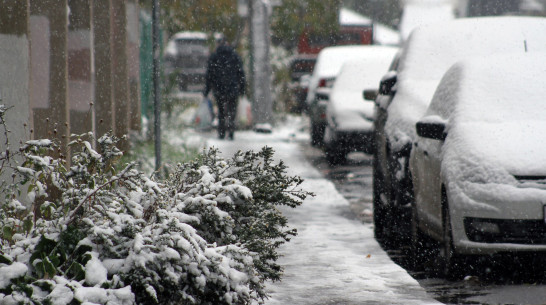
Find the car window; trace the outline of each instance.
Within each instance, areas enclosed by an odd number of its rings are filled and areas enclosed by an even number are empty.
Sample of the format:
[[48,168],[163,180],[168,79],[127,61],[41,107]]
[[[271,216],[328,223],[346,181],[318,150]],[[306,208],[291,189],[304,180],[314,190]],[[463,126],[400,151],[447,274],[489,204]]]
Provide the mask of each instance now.
[[176,45],[179,52],[183,54],[189,53],[200,52],[206,52],[207,48],[206,42],[205,40],[197,39],[180,39],[176,41]]

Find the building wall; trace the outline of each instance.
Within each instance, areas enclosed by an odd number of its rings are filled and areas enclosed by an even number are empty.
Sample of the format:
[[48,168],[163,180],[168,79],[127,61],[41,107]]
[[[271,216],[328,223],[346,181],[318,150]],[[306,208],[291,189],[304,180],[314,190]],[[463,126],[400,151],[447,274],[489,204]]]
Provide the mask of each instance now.
[[[29,26],[28,22],[29,14],[29,5],[28,1],[15,0],[0,0],[0,7],[4,8],[0,10],[0,103],[11,109],[6,116],[6,126],[10,129],[9,136],[10,150],[17,150],[19,141],[29,139],[32,127],[30,123],[31,112],[30,105],[29,75],[30,67]],[[4,133],[4,128],[0,126],[0,153],[5,152],[8,147]]]
[[58,156],[68,156],[68,144],[70,133],[70,122],[68,96],[67,36],[68,32],[67,21],[67,0],[44,0],[40,1],[30,1],[30,28],[31,66],[30,77],[32,85],[31,98],[31,105],[33,113],[34,137],[39,138],[47,138],[56,140],[60,145],[60,149],[54,153]]
[[69,19],[68,30],[67,48],[68,56],[68,96],[70,115],[70,130],[72,134],[80,134],[91,131],[95,132],[94,125],[94,110],[93,106],[94,94],[92,46],[92,0],[68,0],[69,10],[68,21]]
[[[19,143],[31,139],[50,138],[58,141],[60,148],[55,154],[69,156],[68,142],[72,133],[80,134],[93,131],[98,137],[111,130],[119,137],[128,134],[131,129],[140,130],[140,89],[138,52],[139,48],[139,8],[136,0],[0,0],[0,80],[0,103],[10,107],[6,122],[9,129],[11,148],[17,150]],[[6,152],[7,142],[0,137],[0,152]],[[122,148],[129,149],[126,143]]]

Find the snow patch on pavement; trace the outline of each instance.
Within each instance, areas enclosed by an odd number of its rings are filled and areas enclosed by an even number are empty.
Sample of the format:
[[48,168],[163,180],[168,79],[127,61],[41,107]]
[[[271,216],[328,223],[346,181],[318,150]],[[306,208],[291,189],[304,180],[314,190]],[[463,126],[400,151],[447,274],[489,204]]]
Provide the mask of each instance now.
[[305,179],[302,188],[315,193],[316,197],[308,197],[299,208],[282,208],[291,226],[297,228],[299,234],[280,248],[281,257],[279,263],[286,269],[282,280],[268,285],[268,291],[272,297],[265,304],[441,304],[428,296],[423,288],[402,268],[394,263],[383,250],[374,238],[372,226],[364,224],[357,220],[348,219],[345,215],[350,212],[349,202],[337,192],[333,183],[322,177],[320,173],[306,160],[300,143],[308,140],[308,135],[303,132],[302,119],[298,117],[291,117],[286,122],[274,128],[272,134],[260,134],[250,131],[236,132],[234,141],[209,139],[207,145],[217,147],[225,157],[229,157],[239,150],[257,150],[266,145],[274,148],[276,159],[285,161],[290,175],[298,175]]

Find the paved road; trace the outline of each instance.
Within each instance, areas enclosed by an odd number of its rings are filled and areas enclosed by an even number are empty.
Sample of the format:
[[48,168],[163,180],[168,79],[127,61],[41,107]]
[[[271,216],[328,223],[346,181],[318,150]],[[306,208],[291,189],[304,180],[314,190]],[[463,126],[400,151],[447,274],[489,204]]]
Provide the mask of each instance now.
[[[546,304],[546,278],[544,270],[544,261],[536,260],[530,256],[498,257],[488,257],[473,264],[478,271],[468,276],[466,280],[449,281],[437,276],[434,270],[429,266],[424,270],[416,270],[409,264],[407,254],[409,250],[407,246],[401,249],[390,249],[382,245],[392,260],[406,269],[432,297],[445,304]],[[346,164],[332,167],[328,165],[321,150],[305,145],[304,144],[303,149],[309,162],[322,173],[324,177],[333,182],[337,189],[348,201],[355,215],[366,225],[371,225],[373,221],[372,214],[372,157],[364,154],[353,153]]]

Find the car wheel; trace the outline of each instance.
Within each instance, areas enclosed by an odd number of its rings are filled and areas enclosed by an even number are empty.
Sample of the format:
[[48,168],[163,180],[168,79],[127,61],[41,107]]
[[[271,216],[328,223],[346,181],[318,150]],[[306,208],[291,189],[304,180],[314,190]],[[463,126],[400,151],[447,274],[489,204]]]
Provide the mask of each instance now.
[[[407,161],[404,157],[400,157],[389,155],[390,164],[389,168],[391,181],[389,196],[392,213],[392,229],[399,233],[392,236],[395,238],[393,241],[397,246],[407,246],[411,238],[411,205],[413,201],[413,185],[411,179],[411,175],[406,165]],[[399,172],[403,172],[403,177],[399,177]]]
[[442,207],[443,239],[441,244],[440,253],[440,272],[445,278],[452,280],[460,278],[460,272],[462,265],[462,256],[458,255],[455,251],[453,244],[453,238],[449,208],[448,204],[447,195],[443,191],[442,198]]
[[311,145],[314,146],[321,146],[323,143],[324,131],[325,127],[321,125],[316,123],[311,122]]
[[325,156],[327,161],[330,165],[335,165],[344,164],[347,160],[347,153],[344,149],[340,148],[340,149],[336,148],[332,145],[326,145],[324,152],[325,152]]
[[375,155],[373,162],[373,211],[374,233],[376,239],[381,240],[385,239],[386,235],[387,225],[386,226],[387,217],[386,208],[383,203],[381,197],[384,191],[384,179],[379,171],[377,158]]

